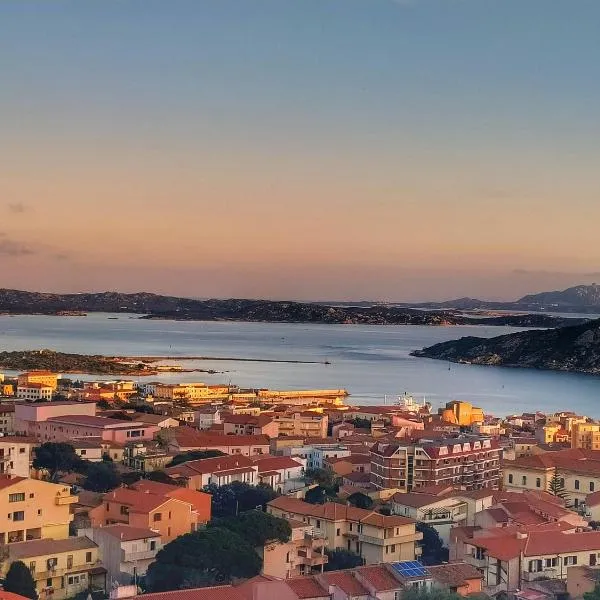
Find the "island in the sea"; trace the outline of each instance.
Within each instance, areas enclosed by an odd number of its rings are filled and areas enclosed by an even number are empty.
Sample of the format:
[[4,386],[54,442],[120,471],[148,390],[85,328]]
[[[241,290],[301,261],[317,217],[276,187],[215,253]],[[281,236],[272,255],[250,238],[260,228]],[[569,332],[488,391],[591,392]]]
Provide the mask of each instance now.
[[299,323],[389,325],[477,325],[531,327],[553,327],[582,321],[541,314],[519,314],[467,315],[457,310],[423,310],[386,304],[375,304],[368,306],[335,305],[320,303],[238,299],[222,299],[202,300],[145,293],[126,294],[114,292],[71,294],[54,294],[2,289],[0,293],[0,313],[13,315],[20,314],[35,314],[58,315],[98,312],[138,314],[147,319],[157,319]]
[[437,359],[452,362],[485,365],[532,368],[596,374],[600,374],[600,320],[594,320],[583,324],[543,330],[524,331],[490,338],[466,337],[441,343],[413,352],[414,356]]

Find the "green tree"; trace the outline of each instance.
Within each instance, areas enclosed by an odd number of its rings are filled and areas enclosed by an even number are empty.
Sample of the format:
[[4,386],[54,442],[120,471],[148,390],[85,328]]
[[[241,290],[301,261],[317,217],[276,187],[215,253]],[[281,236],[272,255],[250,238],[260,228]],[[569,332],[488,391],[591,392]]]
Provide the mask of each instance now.
[[324,504],[327,500],[327,493],[325,488],[319,485],[318,485],[306,491],[304,498],[305,501],[311,504]]
[[223,486],[217,486],[213,484],[205,487],[205,491],[212,495],[212,514],[215,518],[233,516],[246,511],[255,509],[258,507],[265,508],[266,504],[278,495],[270,486],[264,485],[252,486],[246,483],[240,482],[233,482]]
[[564,478],[559,471],[558,467],[554,467],[552,478],[549,483],[548,490],[549,493],[562,499],[566,503],[564,504],[569,504],[569,496],[566,490],[564,482]]
[[222,452],[217,450],[193,450],[178,454],[166,465],[167,469],[169,467],[177,466],[179,464],[190,461],[217,457],[226,455]]
[[55,480],[60,472],[72,472],[81,471],[84,467],[84,462],[76,453],[74,447],[70,444],[62,442],[47,442],[35,449],[35,455],[32,466],[36,469],[44,469],[49,472],[51,480]]
[[347,499],[348,504],[363,509],[371,509],[373,506],[373,500],[367,495],[361,492],[356,492],[351,494]]
[[594,590],[590,592],[587,592],[583,594],[583,600],[600,600],[600,586],[597,582],[594,589]]
[[[408,588],[403,592],[402,597],[403,600],[464,600],[464,598],[457,593],[444,588],[437,587],[433,587],[428,589],[418,588]],[[487,596],[481,595],[481,598],[487,598]],[[478,595],[474,595],[474,599],[478,597]]]
[[222,527],[209,527],[209,528],[180,536],[165,546],[157,555],[155,562],[150,565],[145,581],[148,592],[158,592],[178,589],[231,583],[234,579],[253,577],[261,571],[262,561],[254,549],[236,533]]
[[364,562],[361,556],[348,550],[342,549],[331,550],[327,549],[325,551],[329,561],[325,564],[324,571],[333,571],[354,568],[363,565]]
[[83,484],[84,489],[91,491],[104,493],[114,489],[121,485],[121,478],[113,462],[104,462],[90,463],[87,469],[86,479]]
[[416,530],[424,535],[421,542],[422,552],[421,560],[424,564],[431,565],[436,565],[448,561],[449,555],[448,549],[445,548],[437,530],[433,527],[419,521],[416,525]]
[[239,514],[237,517],[230,517],[216,520],[212,526],[224,528],[237,534],[253,547],[261,547],[270,541],[276,541],[285,542],[289,541],[291,534],[291,528],[288,521],[274,516],[260,510],[253,510]]
[[10,566],[5,578],[3,586],[5,591],[15,593],[33,600],[37,600],[38,596],[35,587],[35,583],[30,571],[22,561],[14,561]]

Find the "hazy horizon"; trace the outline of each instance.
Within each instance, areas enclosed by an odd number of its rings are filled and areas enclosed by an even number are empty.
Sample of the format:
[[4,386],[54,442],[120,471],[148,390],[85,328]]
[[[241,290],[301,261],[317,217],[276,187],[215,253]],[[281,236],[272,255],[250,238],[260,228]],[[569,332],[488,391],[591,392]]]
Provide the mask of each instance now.
[[0,4],[0,132],[0,287],[61,292],[146,290],[180,296],[328,300],[434,301],[466,296],[491,300],[513,300],[527,294],[600,281],[600,247],[597,243],[597,224],[600,220],[600,120],[597,113],[600,102],[600,3],[587,0],[502,0],[130,0],[123,2],[60,0],[56,2],[7,0]]

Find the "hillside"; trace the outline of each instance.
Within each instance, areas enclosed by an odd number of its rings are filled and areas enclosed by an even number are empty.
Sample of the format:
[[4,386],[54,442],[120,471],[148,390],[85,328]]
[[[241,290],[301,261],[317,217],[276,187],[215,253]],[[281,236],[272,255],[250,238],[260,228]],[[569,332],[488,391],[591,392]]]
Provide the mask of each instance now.
[[158,295],[144,292],[129,294],[113,292],[74,294],[51,294],[2,289],[0,293],[0,313],[11,314],[50,314],[104,312],[141,314],[150,319],[204,320],[209,321],[221,320],[234,321],[306,323],[394,325],[460,325],[464,324],[507,325],[527,327],[550,327],[573,322],[567,319],[559,319],[545,315],[505,315],[490,317],[470,317],[450,311],[425,311],[384,305],[362,306],[332,306],[324,304],[262,300],[231,299],[223,300],[200,300]]
[[546,330],[525,331],[486,339],[477,337],[465,337],[455,340],[437,344],[414,352],[414,356],[431,358],[448,361],[484,365],[546,369],[596,374],[600,374],[600,320],[594,320],[583,324]]
[[517,301],[519,304],[551,306],[566,307],[596,307],[600,308],[600,285],[593,284],[591,285],[579,285],[560,291],[543,292],[543,293],[527,295]]

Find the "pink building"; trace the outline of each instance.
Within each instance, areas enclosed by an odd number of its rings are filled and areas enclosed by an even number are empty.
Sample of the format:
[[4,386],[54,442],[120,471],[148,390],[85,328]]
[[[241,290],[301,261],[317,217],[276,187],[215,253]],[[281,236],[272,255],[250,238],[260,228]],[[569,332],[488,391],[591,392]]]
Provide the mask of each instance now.
[[19,434],[35,437],[40,437],[40,427],[42,423],[53,417],[72,416],[95,416],[96,412],[96,402],[80,402],[64,401],[62,402],[26,403],[27,402],[15,403],[14,424],[14,431]]
[[152,440],[161,428],[155,425],[86,415],[70,415],[68,416],[52,417],[38,424],[38,437],[43,441],[67,441],[74,438],[99,437],[104,440],[124,444],[135,441]]

